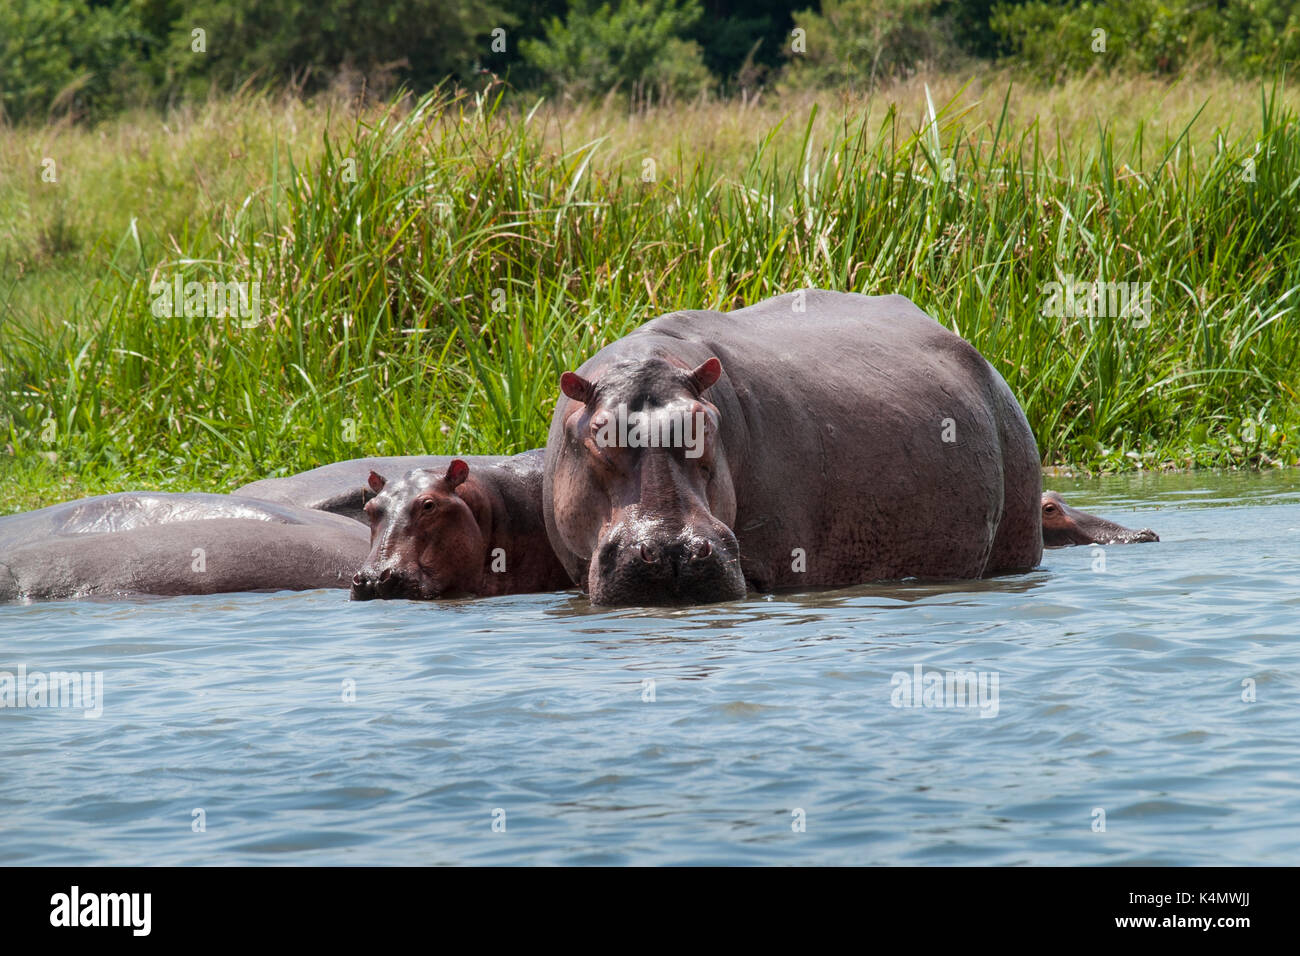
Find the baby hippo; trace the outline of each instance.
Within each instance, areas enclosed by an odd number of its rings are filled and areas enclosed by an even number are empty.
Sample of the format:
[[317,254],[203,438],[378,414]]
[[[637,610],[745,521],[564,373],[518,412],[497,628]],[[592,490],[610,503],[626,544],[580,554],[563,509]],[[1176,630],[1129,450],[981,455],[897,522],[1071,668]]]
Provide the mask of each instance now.
[[372,471],[368,483],[375,496],[363,507],[371,526],[371,551],[364,565],[352,578],[352,600],[403,598],[420,600],[566,590],[574,585],[548,542],[541,506],[542,482],[541,451],[532,451],[472,470],[464,459],[453,459],[445,469],[417,469],[392,482]]
[[1044,547],[1060,547],[1072,545],[1101,544],[1116,544],[1160,541],[1157,534],[1150,529],[1132,530],[1103,518],[1084,512],[1067,505],[1057,492],[1047,491],[1042,494],[1042,532]]

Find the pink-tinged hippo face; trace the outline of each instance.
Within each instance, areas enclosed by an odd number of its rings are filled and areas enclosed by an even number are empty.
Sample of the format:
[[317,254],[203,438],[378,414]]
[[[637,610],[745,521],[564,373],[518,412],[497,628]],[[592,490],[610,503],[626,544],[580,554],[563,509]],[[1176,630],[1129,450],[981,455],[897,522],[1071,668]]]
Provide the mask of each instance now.
[[570,371],[561,376],[561,389],[570,402],[563,418],[563,443],[554,473],[552,494],[556,525],[565,545],[578,555],[590,555],[586,588],[592,603],[610,605],[697,603],[736,599],[746,594],[737,541],[730,527],[735,520],[736,502],[730,466],[719,440],[719,410],[704,395],[721,375],[721,364],[714,357],[692,370],[659,358],[611,365],[590,381]]
[[391,483],[372,470],[368,483],[375,496],[364,507],[371,526],[371,550],[365,564],[352,578],[351,596],[353,600],[400,598],[429,600],[478,594],[488,546],[474,509],[474,496],[465,485],[470,466],[458,458],[451,462],[444,474],[430,469],[416,470]]
[[1157,534],[1150,529],[1132,530],[1116,523],[1069,506],[1057,492],[1047,491],[1042,494],[1042,534],[1044,547],[1060,547],[1073,545],[1139,543],[1160,541]]

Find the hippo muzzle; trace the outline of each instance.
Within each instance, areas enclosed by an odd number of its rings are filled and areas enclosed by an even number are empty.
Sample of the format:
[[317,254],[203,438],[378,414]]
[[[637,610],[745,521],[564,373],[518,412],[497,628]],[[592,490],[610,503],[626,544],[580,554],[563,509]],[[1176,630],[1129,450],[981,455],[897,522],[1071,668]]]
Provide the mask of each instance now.
[[396,565],[381,567],[367,565],[353,575],[350,592],[351,600],[360,601],[386,599],[437,600],[441,595],[437,588],[423,577],[409,574]]
[[603,538],[592,558],[587,591],[594,604],[621,605],[700,604],[739,599],[745,595],[746,587],[739,560],[739,545],[729,527],[713,519],[677,526],[625,516]]

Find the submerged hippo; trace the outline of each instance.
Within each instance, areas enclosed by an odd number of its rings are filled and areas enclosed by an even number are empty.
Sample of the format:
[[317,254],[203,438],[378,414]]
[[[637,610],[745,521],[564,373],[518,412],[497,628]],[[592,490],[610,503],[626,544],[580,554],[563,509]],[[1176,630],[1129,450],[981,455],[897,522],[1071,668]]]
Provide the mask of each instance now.
[[74,501],[0,519],[0,602],[98,596],[205,594],[257,590],[297,590],[346,587],[367,552],[365,528],[347,519],[317,511],[227,495],[130,492]]
[[1072,545],[1137,543],[1159,541],[1157,534],[1150,529],[1132,530],[1103,518],[1079,510],[1067,505],[1058,493],[1046,490],[1042,496],[1042,526],[1043,542],[1046,547],[1060,547]]
[[121,531],[169,523],[218,518],[290,523],[303,519],[298,509],[265,501],[223,494],[147,492],[122,492],[69,501],[29,512],[0,516],[0,556],[13,547],[35,543],[48,536],[92,534]]
[[[368,524],[369,519],[363,506],[373,495],[368,486],[368,475],[372,472],[392,474],[404,474],[414,469],[446,469],[456,456],[397,456],[361,458],[329,464],[287,477],[258,480],[237,489],[233,494],[335,513]],[[472,467],[485,466],[501,461],[501,456],[460,456]]]
[[807,290],[777,297],[735,312],[687,311],[663,315],[608,346],[578,369],[564,374],[546,449],[543,506],[550,541],[568,572],[597,604],[651,604],[736,599],[753,589],[828,587],[907,577],[968,578],[1031,570],[1042,558],[1039,458],[1026,418],[1004,381],[974,348],[903,298]]
[[574,585],[549,544],[542,516],[542,451],[536,450],[471,466],[466,459],[454,459],[443,469],[416,469],[393,482],[372,471],[368,486],[375,496],[364,506],[371,525],[371,552],[352,580],[351,596],[355,601],[376,598],[434,599],[459,596],[484,596],[570,589]]

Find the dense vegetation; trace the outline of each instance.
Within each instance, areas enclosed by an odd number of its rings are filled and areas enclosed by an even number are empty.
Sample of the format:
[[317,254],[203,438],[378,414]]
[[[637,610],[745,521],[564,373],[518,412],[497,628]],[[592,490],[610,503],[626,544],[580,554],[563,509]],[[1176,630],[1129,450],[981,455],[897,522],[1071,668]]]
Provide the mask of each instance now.
[[463,0],[144,0],[9,0],[0,7],[0,106],[10,120],[42,120],[49,116],[102,117],[128,106],[165,105],[217,91],[232,92],[246,83],[315,92],[335,84],[386,94],[397,83],[422,92],[447,78],[471,86],[502,76],[515,88],[575,96],[617,94],[643,100],[709,92],[744,93],[775,84],[868,87],[886,78],[976,61],[1014,63],[1045,79],[1091,71],[1173,74],[1202,65],[1244,76],[1257,76],[1300,60],[1300,5],[1293,0],[820,0]]
[[[1300,101],[1286,80],[1235,76],[1285,64],[1297,36],[1291,5],[1258,0],[1248,30],[1233,4],[1162,4],[1147,27],[1184,10],[1173,32],[1123,27],[1134,5],[843,0],[808,9],[634,0],[614,5],[501,2],[508,49],[492,61],[490,28],[461,0],[399,1],[375,24],[349,2],[198,3],[19,0],[0,9],[0,94],[13,124],[0,124],[0,465],[7,510],[127,487],[228,490],[247,480],[365,454],[515,451],[543,443],[558,374],[649,317],[678,307],[726,309],[806,285],[905,294],[974,343],[1001,371],[1025,406],[1045,462],[1093,469],[1294,465],[1300,457]],[[241,36],[218,56],[181,62],[169,52],[201,13],[214,36]],[[255,289],[257,312],[223,309],[185,289]],[[1106,53],[1074,62],[1097,17],[1111,17]],[[386,84],[431,85],[455,77],[426,93],[374,94]],[[1189,57],[1222,66],[1198,77],[1183,70]],[[806,51],[790,52],[791,23],[806,31]]]

